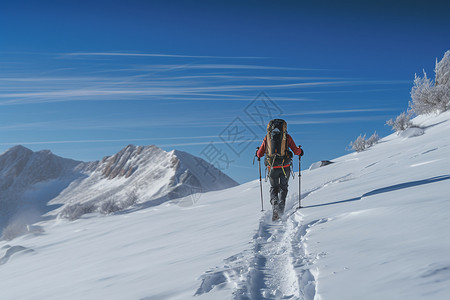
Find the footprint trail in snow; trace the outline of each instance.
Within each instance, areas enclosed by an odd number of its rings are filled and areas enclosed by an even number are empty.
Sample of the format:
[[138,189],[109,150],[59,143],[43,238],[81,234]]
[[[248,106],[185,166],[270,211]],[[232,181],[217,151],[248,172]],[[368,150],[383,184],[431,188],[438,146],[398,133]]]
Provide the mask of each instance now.
[[[196,295],[212,292],[216,289],[227,287],[233,288],[233,299],[301,299],[310,300],[314,299],[316,287],[315,279],[308,267],[313,263],[305,251],[304,243],[308,228],[316,224],[325,222],[327,220],[317,220],[308,224],[302,224],[302,216],[299,211],[295,212],[295,205],[287,211],[280,221],[272,222],[270,211],[266,212],[260,220],[258,229],[252,240],[252,248],[235,255],[226,259],[222,267],[213,269],[205,273],[202,277],[202,285],[197,289]],[[295,203],[295,194],[287,203]]]

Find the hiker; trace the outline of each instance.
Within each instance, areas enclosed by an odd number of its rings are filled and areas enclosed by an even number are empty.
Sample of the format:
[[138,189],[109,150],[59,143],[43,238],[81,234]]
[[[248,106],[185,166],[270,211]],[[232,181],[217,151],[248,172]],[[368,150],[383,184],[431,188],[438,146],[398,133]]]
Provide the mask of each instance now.
[[301,146],[297,147],[293,139],[287,132],[287,123],[281,119],[274,119],[269,122],[267,128],[267,133],[261,145],[258,149],[256,153],[258,160],[265,155],[266,156],[264,162],[268,170],[268,175],[271,186],[270,191],[270,201],[273,207],[273,220],[278,219],[284,212],[286,198],[288,191],[288,182],[290,174],[293,155],[289,148],[292,150],[295,155],[302,156],[304,153]]

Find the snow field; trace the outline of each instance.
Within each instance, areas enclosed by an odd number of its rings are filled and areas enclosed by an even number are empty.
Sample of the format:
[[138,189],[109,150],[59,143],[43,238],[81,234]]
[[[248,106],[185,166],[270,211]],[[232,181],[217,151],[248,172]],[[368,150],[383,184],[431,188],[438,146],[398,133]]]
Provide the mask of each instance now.
[[226,190],[204,193],[195,198],[176,199],[161,205],[111,216],[87,215],[74,222],[56,219],[35,224],[45,231],[32,233],[9,242],[0,241],[0,288],[3,299],[190,299],[343,299],[446,299],[450,297],[450,259],[447,252],[450,247],[449,189],[450,183],[450,112],[436,116],[420,117],[414,120],[425,132],[421,135],[403,136],[394,134],[382,139],[380,143],[363,152],[351,154],[335,159],[331,165],[302,172],[302,209],[295,211],[298,201],[298,179],[291,180],[285,215],[281,222],[271,222],[268,200],[269,183],[263,182],[266,212],[260,213],[259,184],[257,180]]

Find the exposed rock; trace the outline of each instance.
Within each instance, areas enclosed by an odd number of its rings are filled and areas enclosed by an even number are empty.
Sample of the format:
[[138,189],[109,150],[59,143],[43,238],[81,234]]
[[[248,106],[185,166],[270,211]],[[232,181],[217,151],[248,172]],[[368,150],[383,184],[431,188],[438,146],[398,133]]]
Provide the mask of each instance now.
[[311,165],[309,168],[309,170],[313,170],[321,167],[326,166],[330,164],[334,163],[334,162],[327,160],[323,160],[312,164]]

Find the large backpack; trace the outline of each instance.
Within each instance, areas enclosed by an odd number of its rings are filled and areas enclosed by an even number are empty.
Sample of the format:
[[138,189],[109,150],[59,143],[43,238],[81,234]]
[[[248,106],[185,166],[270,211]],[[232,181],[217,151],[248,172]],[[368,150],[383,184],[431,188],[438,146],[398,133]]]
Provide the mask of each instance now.
[[284,120],[280,119],[272,119],[268,124],[267,128],[265,162],[266,166],[279,166],[289,164],[292,158],[293,154],[289,150],[287,139],[287,124]]

